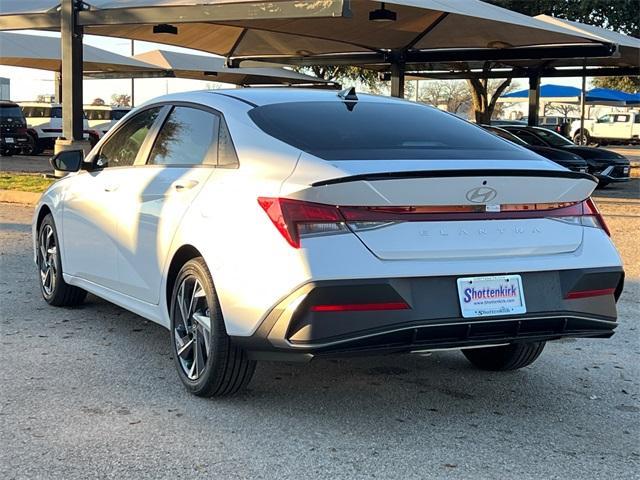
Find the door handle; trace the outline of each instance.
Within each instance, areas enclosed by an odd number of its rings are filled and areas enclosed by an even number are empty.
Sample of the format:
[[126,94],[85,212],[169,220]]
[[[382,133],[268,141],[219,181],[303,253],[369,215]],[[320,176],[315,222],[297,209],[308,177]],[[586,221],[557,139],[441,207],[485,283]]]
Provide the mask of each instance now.
[[119,185],[111,184],[109,184],[104,187],[104,191],[107,192],[113,192],[119,189]]
[[191,189],[198,185],[198,181],[192,180],[184,180],[186,181],[182,181],[174,182],[173,185],[175,190],[178,191],[182,191],[186,190]]

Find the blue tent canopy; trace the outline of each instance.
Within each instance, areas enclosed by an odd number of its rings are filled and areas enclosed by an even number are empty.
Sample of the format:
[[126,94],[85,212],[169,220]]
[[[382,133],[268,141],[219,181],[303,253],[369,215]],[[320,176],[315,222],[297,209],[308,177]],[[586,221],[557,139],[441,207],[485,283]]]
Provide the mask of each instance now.
[[[594,104],[601,103],[618,103],[622,105],[640,105],[640,94],[631,94],[616,90],[601,88],[595,88],[586,92],[585,102]],[[580,100],[581,90],[576,87],[548,84],[540,87],[540,98],[546,98],[567,99],[578,102]],[[502,98],[520,99],[524,99],[528,98],[529,91],[526,89],[513,92],[502,96]]]

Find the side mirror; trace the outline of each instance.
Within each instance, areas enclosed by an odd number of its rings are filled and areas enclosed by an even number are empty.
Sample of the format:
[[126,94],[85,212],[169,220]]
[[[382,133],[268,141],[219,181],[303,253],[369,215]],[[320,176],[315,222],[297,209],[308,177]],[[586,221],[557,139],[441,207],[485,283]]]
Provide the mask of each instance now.
[[67,173],[80,171],[84,157],[84,152],[81,150],[65,150],[67,151],[62,151],[50,158],[50,163],[54,170],[54,177],[59,178],[64,177]]

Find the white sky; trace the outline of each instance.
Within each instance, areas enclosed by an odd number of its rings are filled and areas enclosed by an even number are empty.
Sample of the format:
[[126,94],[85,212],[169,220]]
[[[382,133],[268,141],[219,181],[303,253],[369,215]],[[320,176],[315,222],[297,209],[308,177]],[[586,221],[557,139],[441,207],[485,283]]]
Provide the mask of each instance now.
[[[9,78],[11,83],[11,99],[15,101],[26,101],[33,100],[40,94],[54,94],[54,73],[48,71],[6,66],[0,65],[0,77]],[[136,105],[155,97],[169,93],[205,89],[212,82],[184,79],[135,79],[135,101]],[[97,96],[109,103],[113,94],[130,94],[131,84],[130,79],[116,80],[102,80],[84,79],[84,103],[91,103]],[[121,55],[129,56],[131,52],[131,41],[124,39],[85,35],[84,39],[85,43]],[[191,50],[160,44],[135,41],[135,54],[160,49],[189,53],[195,53]],[[559,78],[542,79],[542,84],[549,83],[581,87],[581,77]],[[54,34],[32,31],[25,31],[22,33],[56,36]],[[526,80],[519,79],[519,83],[522,88],[526,88]],[[207,55],[203,52],[194,52],[199,54]],[[216,84],[222,86],[228,86],[223,84]]]

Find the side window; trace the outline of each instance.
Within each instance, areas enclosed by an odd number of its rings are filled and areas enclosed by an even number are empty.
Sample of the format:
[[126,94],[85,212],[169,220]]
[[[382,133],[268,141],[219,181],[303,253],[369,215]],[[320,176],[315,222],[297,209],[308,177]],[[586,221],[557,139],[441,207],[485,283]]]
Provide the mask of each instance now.
[[219,124],[219,117],[212,113],[199,109],[181,106],[175,106],[168,116],[156,139],[147,163],[157,165],[195,165],[206,164],[215,165],[217,154],[217,140]]
[[607,115],[603,115],[597,119],[597,123],[608,123],[610,119],[608,118],[611,116]]
[[621,122],[625,123],[629,121],[629,115],[617,115],[616,114],[614,122]]
[[635,118],[634,123],[640,124],[640,114],[636,114]]
[[228,128],[224,119],[221,119],[218,140],[218,166],[225,168],[237,168],[239,164],[238,158]]
[[109,138],[101,148],[97,162],[97,166],[102,167],[108,167],[129,166],[133,165],[140,149],[148,133],[159,114],[162,107],[156,107],[145,110],[134,116],[130,119]]
[[520,130],[518,131],[517,131],[516,135],[529,144],[535,146],[546,146],[546,143],[545,143],[536,136],[530,133],[525,131]]

